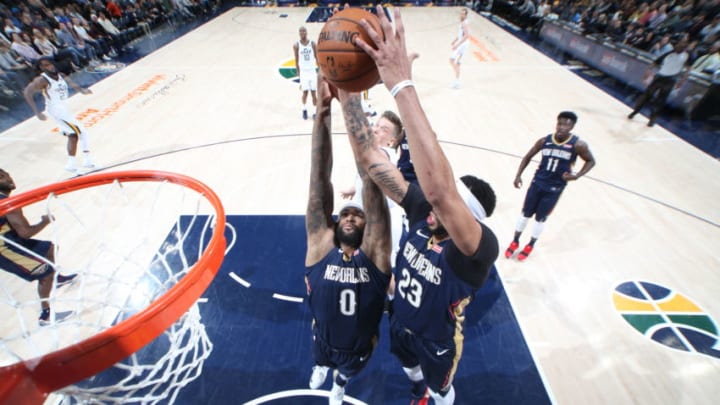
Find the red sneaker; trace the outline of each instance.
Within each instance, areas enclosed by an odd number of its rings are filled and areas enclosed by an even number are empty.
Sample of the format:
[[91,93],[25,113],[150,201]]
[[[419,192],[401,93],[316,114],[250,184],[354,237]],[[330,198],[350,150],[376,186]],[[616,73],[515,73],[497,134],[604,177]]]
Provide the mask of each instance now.
[[411,399],[410,405],[427,405],[429,404],[429,400],[430,394],[429,396],[429,391],[426,389],[425,393],[422,398],[415,398]]
[[513,241],[506,250],[505,253],[505,257],[507,258],[511,258],[513,255],[515,251],[519,246],[519,243],[514,241]]
[[533,246],[528,244],[524,248],[518,255],[518,259],[519,261],[523,261],[527,259],[527,258],[533,250]]

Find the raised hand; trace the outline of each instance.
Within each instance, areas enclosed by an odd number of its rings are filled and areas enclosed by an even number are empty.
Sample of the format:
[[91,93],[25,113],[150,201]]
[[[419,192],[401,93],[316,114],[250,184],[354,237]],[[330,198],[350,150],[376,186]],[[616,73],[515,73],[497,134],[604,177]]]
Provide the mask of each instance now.
[[386,16],[382,6],[377,5],[376,9],[384,35],[384,39],[373,28],[366,20],[361,20],[361,24],[373,41],[376,48],[375,48],[358,37],[355,38],[355,43],[372,57],[376,64],[382,80],[388,89],[392,89],[397,84],[403,81],[411,79],[412,75],[411,65],[413,60],[418,56],[409,56],[406,49],[404,26],[402,20],[399,8],[394,8],[395,29],[394,31],[391,23]]

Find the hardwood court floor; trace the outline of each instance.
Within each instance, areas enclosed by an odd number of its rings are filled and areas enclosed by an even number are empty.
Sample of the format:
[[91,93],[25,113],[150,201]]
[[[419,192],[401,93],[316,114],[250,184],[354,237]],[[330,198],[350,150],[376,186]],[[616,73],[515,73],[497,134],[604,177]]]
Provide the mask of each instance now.
[[[462,89],[451,90],[450,43],[457,31],[458,8],[402,8],[410,50],[421,52],[413,76],[425,110],[457,175],[471,173],[492,182],[498,196],[497,212],[486,221],[496,232],[503,248],[510,241],[525,191],[511,186],[520,158],[537,138],[553,131],[557,112],[572,109],[580,116],[575,132],[588,142],[599,164],[587,177],[569,185],[530,259],[524,263],[500,258],[496,265],[525,337],[551,396],[558,404],[658,403],[677,404],[713,403],[720,393],[717,327],[708,354],[675,350],[644,337],[627,322],[615,288],[627,281],[646,281],[685,295],[710,318],[720,319],[720,259],[720,163],[660,127],[648,128],[643,120],[627,121],[629,108],[476,14],[471,17],[473,44],[462,68]],[[302,215],[306,204],[310,122],[301,120],[298,86],[278,72],[291,58],[298,27],[306,24],[311,38],[317,38],[321,25],[304,23],[310,8],[240,8],[232,10],[92,87],[94,95],[71,97],[72,110],[86,114],[96,160],[107,169],[160,169],[189,174],[207,183],[219,193],[230,215]],[[3,167],[13,175],[21,191],[64,178],[64,141],[51,132],[54,124],[31,119],[1,134],[4,154]],[[353,181],[354,169],[338,104],[333,115],[336,190]],[[379,86],[371,90],[372,102],[377,109],[395,109],[387,90]],[[667,321],[670,309],[654,303],[650,307]],[[527,186],[535,167],[529,167],[523,177]],[[676,313],[688,315],[686,306]]]

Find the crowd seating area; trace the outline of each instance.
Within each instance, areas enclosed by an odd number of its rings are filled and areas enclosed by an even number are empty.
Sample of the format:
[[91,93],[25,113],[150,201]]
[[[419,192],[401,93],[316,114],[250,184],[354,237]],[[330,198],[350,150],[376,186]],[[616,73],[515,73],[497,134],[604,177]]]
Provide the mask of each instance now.
[[622,47],[627,47],[652,59],[656,58],[672,50],[672,44],[682,37],[687,37],[690,44],[688,48],[691,66],[694,72],[711,76],[720,70],[720,0],[706,0],[651,1],[643,0],[575,0],[550,2],[546,0],[535,1],[531,0],[508,1],[504,0],[486,0],[473,3],[473,7],[478,11],[488,11],[514,22],[521,28],[532,33],[538,34],[545,20],[558,20],[590,37],[607,41]]
[[2,20],[2,31],[0,35],[0,110],[8,111],[7,105],[22,97],[22,90],[37,73],[35,66],[40,58],[52,58],[58,70],[69,76],[88,67],[117,59],[121,60],[125,54],[133,51],[133,44],[152,33],[155,29],[164,24],[178,25],[210,14],[219,7],[221,0],[26,0],[0,4],[0,16]]

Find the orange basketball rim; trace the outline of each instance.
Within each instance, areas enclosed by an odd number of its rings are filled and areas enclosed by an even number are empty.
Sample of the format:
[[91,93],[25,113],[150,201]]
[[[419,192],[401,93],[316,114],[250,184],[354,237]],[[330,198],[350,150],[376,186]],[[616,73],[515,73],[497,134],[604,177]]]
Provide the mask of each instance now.
[[216,226],[205,251],[188,273],[164,295],[133,316],[87,339],[37,358],[23,360],[17,363],[0,368],[0,404],[41,404],[49,393],[94,375],[122,360],[152,341],[184,314],[200,297],[212,281],[223,260],[226,246],[224,234],[225,224],[225,213],[221,201],[212,189],[195,179],[180,174],[158,171],[123,171],[82,176],[38,188],[0,201],[0,217],[8,212],[45,199],[52,193],[58,195],[115,182],[165,182],[177,184],[192,189],[207,199],[216,211]]

